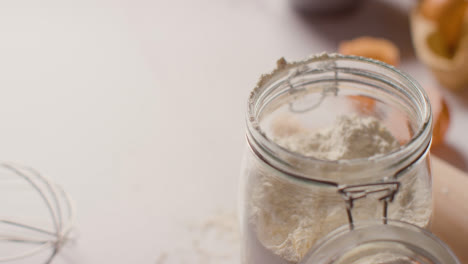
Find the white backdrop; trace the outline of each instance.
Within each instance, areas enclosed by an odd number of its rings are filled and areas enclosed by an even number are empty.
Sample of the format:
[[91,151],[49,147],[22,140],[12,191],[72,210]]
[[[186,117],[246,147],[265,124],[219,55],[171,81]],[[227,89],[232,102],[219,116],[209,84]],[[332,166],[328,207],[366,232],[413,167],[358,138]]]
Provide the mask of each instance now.
[[[290,9],[287,0],[250,0],[148,1],[138,0],[22,1],[0,2],[0,159],[31,165],[64,186],[76,203],[78,215],[78,239],[63,251],[54,263],[239,263],[237,256],[238,239],[233,231],[226,236],[225,230],[235,230],[229,219],[234,219],[239,168],[244,144],[244,115],[246,99],[260,74],[273,68],[277,58],[298,59],[315,52],[335,51],[339,41],[363,35],[387,37],[402,47],[402,68],[426,85],[437,85],[423,65],[416,60],[412,51],[406,14],[409,6],[394,7],[381,1],[369,0],[357,11],[347,15],[310,19],[303,18]],[[468,159],[468,142],[465,137],[468,95],[448,95],[453,119],[446,146],[436,151],[464,170]],[[220,218],[211,226],[207,221],[213,217]],[[224,256],[211,256],[213,252],[223,252]],[[216,234],[220,229],[223,237],[219,238]]]

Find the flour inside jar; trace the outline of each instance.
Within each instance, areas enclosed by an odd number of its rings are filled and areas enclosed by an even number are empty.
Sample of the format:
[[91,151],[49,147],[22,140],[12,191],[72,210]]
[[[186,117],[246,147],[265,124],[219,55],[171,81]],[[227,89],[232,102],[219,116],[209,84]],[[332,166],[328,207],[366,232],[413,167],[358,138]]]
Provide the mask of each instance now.
[[[327,160],[335,160],[367,158],[385,154],[399,147],[398,141],[394,138],[390,132],[378,119],[371,117],[362,117],[355,115],[343,115],[338,117],[332,126],[314,132],[303,129],[290,130],[296,133],[283,133],[279,135],[274,135],[274,141],[281,146],[291,151],[307,156]],[[276,124],[278,130],[281,124]]]
[[[300,186],[292,182],[271,176],[267,170],[257,170],[257,182],[253,187],[250,208],[251,226],[259,243],[277,258],[277,262],[268,259],[270,263],[298,263],[312,246],[320,239],[337,227],[347,223],[345,204],[334,188],[317,188],[305,186]],[[373,117],[363,117],[356,115],[342,115],[337,117],[333,125],[314,131],[301,127],[299,122],[285,118],[277,119],[272,125],[272,140],[285,149],[306,156],[324,160],[348,160],[373,157],[386,154],[398,148],[400,144],[382,122]],[[426,226],[430,215],[430,196],[427,192],[426,183],[418,177],[412,177],[408,182],[403,182],[405,186],[398,194],[389,212],[390,217],[422,226]],[[382,205],[378,201],[370,199],[364,199],[355,206],[353,213],[356,219],[378,219],[382,217]],[[322,178],[327,175],[311,175],[311,177],[318,176]]]

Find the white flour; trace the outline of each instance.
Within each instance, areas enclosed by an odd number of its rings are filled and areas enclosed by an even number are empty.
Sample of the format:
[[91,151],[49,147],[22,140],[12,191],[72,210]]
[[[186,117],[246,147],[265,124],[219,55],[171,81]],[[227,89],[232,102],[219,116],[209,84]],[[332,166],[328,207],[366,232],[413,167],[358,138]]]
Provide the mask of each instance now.
[[[255,173],[250,202],[250,224],[251,232],[264,248],[278,259],[271,262],[271,255],[267,258],[269,263],[298,263],[317,240],[336,228],[347,223],[345,204],[342,197],[337,194],[337,188],[302,184],[276,176],[272,176],[272,172],[258,165],[253,165]],[[275,134],[273,139],[280,145],[294,152],[327,160],[352,159],[368,157],[385,154],[395,149],[400,145],[380,121],[372,117],[340,116],[333,126],[316,132],[307,131],[303,128],[289,129],[278,129],[282,124],[273,124],[273,132],[278,131],[283,132]],[[431,213],[431,202],[428,183],[421,177],[414,177],[407,175],[401,179],[402,186],[394,201],[389,207],[389,217],[422,226],[426,226]],[[382,203],[369,197],[356,202],[353,211],[353,216],[356,221],[367,219],[380,219],[382,215]],[[260,255],[265,254],[265,250],[251,248],[248,259],[261,259]],[[292,122],[285,122],[287,126]],[[342,176],[347,176],[345,171]]]
[[399,147],[399,145],[397,141],[378,119],[370,117],[365,118],[354,115],[352,116],[340,116],[333,126],[313,133],[305,131],[275,138],[275,142],[289,150],[298,153],[308,156],[329,160],[352,159],[364,158],[387,153]]

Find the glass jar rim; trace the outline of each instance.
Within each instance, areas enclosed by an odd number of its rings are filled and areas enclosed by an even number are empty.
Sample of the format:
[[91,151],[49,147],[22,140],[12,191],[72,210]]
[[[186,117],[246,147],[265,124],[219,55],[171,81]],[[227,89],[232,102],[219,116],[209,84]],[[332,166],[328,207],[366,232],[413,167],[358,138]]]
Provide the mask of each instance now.
[[[348,224],[342,226],[336,229],[318,241],[308,252],[299,264],[317,263],[317,261],[322,261],[327,264],[331,260],[342,256],[356,248],[353,246],[360,246],[367,243],[386,242],[390,242],[408,247],[413,247],[412,254],[416,251],[420,254],[427,254],[436,259],[435,263],[454,264],[460,264],[459,260],[450,248],[441,240],[429,231],[412,224],[403,221],[393,220],[387,220],[385,225],[382,221],[371,220],[354,223],[352,231]],[[425,245],[424,249],[421,244]]]
[[[424,153],[428,151],[431,142],[432,124],[432,113],[430,103],[427,95],[423,89],[414,78],[390,65],[377,60],[364,57],[336,54],[321,53],[312,56],[304,60],[295,62],[287,62],[282,57],[277,63],[277,68],[270,73],[262,75],[254,90],[250,93],[247,109],[247,137],[250,147],[256,150],[256,155],[268,156],[272,150],[301,161],[311,163],[334,165],[361,166],[370,162],[374,164],[387,162],[391,160],[402,160],[414,156],[417,149],[424,148],[421,152]],[[310,64],[324,61],[345,61],[356,62],[357,65],[369,64],[396,75],[404,81],[406,85],[405,88],[409,89],[414,93],[421,104],[421,111],[423,119],[420,125],[408,142],[396,149],[388,153],[368,158],[363,158],[344,160],[331,160],[319,159],[315,157],[307,156],[294,152],[282,147],[266,136],[266,134],[262,131],[257,117],[256,100],[263,93],[268,91],[273,88],[269,86],[273,80],[281,74],[293,69]],[[278,157],[274,157],[275,160],[281,162]],[[268,164],[277,169],[276,165]],[[265,157],[261,158],[265,161]],[[286,174],[294,175],[293,173]]]

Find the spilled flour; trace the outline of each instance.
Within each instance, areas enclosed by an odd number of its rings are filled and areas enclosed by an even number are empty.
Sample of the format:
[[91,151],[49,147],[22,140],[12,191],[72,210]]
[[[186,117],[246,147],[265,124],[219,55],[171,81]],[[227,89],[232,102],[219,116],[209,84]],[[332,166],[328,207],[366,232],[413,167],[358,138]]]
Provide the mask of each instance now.
[[[347,223],[347,216],[343,199],[337,192],[336,187],[329,187],[313,184],[302,184],[278,175],[252,159],[250,165],[253,174],[249,202],[249,225],[253,247],[248,251],[247,264],[265,260],[270,264],[281,263],[297,263],[319,239],[338,227]],[[398,148],[399,144],[386,127],[378,120],[372,117],[346,116],[340,116],[332,126],[318,131],[309,131],[304,128],[294,127],[294,122],[289,121],[279,124],[273,124],[273,140],[286,149],[305,155],[327,160],[356,159],[386,154]],[[428,192],[429,184],[425,179],[424,175],[414,175],[419,171],[412,171],[400,178],[401,187],[394,201],[390,204],[388,213],[390,218],[408,222],[421,226],[426,226],[431,213],[431,200]],[[371,219],[382,219],[382,203],[371,197],[354,202],[353,215],[355,221]],[[281,124],[285,124],[289,128],[281,128]],[[347,172],[343,170],[343,177],[347,176]],[[327,177],[323,174],[316,176]]]
[[218,211],[205,217],[204,219],[196,220],[194,219],[189,223],[180,226],[184,231],[184,235],[178,239],[179,245],[172,244],[165,248],[161,248],[154,263],[157,264],[215,264],[219,263],[232,264],[239,264],[240,237],[237,214],[233,211]]

